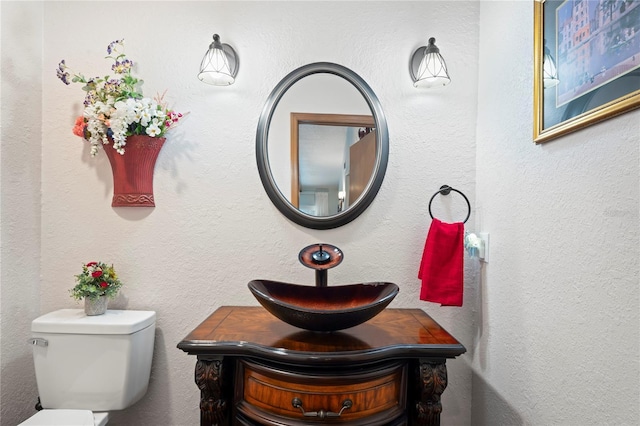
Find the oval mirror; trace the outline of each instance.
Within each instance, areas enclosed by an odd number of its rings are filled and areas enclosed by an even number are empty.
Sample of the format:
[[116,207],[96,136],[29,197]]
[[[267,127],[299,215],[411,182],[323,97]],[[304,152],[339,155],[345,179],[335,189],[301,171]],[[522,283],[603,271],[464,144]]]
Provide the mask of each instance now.
[[373,201],[383,181],[388,159],[388,128],[379,100],[365,81],[350,69],[334,63],[320,62],[303,66],[291,72],[277,85],[268,98],[259,120],[256,141],[256,156],[259,173],[266,192],[278,210],[295,223],[309,228],[328,229],[341,226],[357,218]]

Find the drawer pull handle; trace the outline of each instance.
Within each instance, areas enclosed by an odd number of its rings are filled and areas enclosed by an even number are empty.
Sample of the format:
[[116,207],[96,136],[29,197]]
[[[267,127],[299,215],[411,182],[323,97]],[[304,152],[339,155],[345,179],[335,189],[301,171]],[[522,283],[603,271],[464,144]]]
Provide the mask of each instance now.
[[332,417],[340,417],[344,410],[349,409],[353,406],[352,400],[348,399],[343,401],[342,406],[339,412],[335,412],[322,410],[318,411],[310,412],[306,412],[303,407],[302,400],[296,397],[292,401],[292,406],[300,410],[304,416],[309,417],[317,417],[321,419]]

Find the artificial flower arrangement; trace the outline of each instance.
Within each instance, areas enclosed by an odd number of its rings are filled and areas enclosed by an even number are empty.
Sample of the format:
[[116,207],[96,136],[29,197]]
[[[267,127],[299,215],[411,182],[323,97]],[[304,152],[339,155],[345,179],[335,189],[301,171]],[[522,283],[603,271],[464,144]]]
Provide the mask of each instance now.
[[75,275],[76,283],[74,288],[70,290],[72,297],[77,300],[81,300],[87,298],[94,300],[101,296],[107,296],[112,299],[116,296],[119,290],[123,285],[115,272],[113,265],[109,266],[102,262],[90,262],[82,266],[82,274]]
[[77,118],[72,132],[91,143],[91,157],[98,153],[98,146],[111,144],[119,154],[125,154],[126,136],[137,135],[147,135],[153,137],[163,137],[167,131],[174,127],[184,115],[169,108],[164,100],[164,94],[153,99],[144,97],[140,86],[144,81],[132,75],[133,62],[123,53],[124,39],[114,41],[108,45],[106,58],[114,61],[111,69],[116,74],[113,78],[109,76],[88,78],[81,74],[73,72],[66,64],[64,59],[58,64],[57,75],[65,84],[78,83],[84,84],[82,89],[86,92],[83,115]]

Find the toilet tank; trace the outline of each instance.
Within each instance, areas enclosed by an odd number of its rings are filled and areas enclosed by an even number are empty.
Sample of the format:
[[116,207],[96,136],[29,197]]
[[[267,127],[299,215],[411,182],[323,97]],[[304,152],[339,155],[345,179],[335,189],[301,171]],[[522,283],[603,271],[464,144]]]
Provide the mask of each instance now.
[[39,396],[43,408],[83,409],[95,411],[123,410],[138,401],[147,392],[154,346],[156,315],[154,311],[108,310],[104,315],[86,316],[82,309],[62,309],[39,317],[32,322],[32,343],[34,363]]

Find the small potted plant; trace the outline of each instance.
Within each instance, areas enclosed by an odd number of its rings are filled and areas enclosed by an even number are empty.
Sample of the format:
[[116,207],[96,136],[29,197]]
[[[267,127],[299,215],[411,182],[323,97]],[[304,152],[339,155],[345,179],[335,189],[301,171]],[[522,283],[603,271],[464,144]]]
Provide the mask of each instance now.
[[109,266],[102,262],[90,262],[82,266],[82,274],[75,275],[76,283],[74,288],[70,290],[72,297],[77,300],[84,300],[84,305],[85,313],[91,316],[104,314],[107,308],[108,298],[114,298],[122,286],[122,282],[118,278],[115,272],[113,265]]

